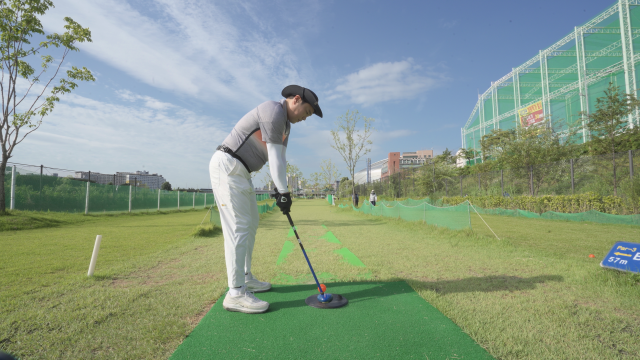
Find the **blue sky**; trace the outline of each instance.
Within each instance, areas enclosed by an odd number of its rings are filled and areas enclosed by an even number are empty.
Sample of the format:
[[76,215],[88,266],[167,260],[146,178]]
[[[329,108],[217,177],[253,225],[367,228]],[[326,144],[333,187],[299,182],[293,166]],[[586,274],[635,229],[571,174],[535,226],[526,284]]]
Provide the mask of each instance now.
[[[331,148],[331,131],[337,118],[350,109],[376,119],[371,156],[373,162],[385,158],[389,152],[433,149],[437,154],[446,148],[456,151],[461,145],[460,129],[466,122],[480,93],[493,82],[610,6],[614,2],[536,1],[447,2],[419,1],[283,1],[113,0],[59,0],[42,21],[47,32],[62,32],[63,18],[69,16],[92,31],[93,43],[82,44],[80,53],[71,53],[63,67],[86,66],[96,75],[96,83],[83,83],[72,95],[65,95],[52,114],[44,119],[43,126],[17,147],[10,161],[70,169],[109,173],[140,170],[161,173],[175,187],[210,187],[207,165],[214,150],[244,114],[265,100],[279,100],[282,87],[294,83],[310,88],[318,94],[325,118],[312,117],[293,127],[286,158],[308,175],[318,170],[322,159],[331,159],[339,164],[343,176],[349,174],[339,154]],[[253,185],[264,186],[264,174],[258,174]],[[364,158],[357,169],[366,167]]]

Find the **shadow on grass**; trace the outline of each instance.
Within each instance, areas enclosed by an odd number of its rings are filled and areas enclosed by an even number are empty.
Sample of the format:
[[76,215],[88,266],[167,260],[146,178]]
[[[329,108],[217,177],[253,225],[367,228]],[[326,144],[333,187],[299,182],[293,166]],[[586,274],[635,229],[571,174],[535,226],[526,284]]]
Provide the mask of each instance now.
[[0,232],[5,231],[26,230],[42,228],[47,228],[58,227],[66,224],[67,222],[61,220],[37,216],[20,214],[19,216],[10,213],[6,213],[0,217]]
[[430,290],[442,295],[454,293],[473,292],[515,291],[528,290],[532,290],[536,288],[538,284],[549,282],[563,282],[564,278],[559,275],[543,275],[529,278],[515,276],[499,275],[493,276],[472,277],[458,280],[428,281],[421,281],[409,279],[404,280],[417,290]]
[[[486,292],[532,290],[536,288],[538,284],[549,282],[564,282],[564,277],[557,275],[542,275],[537,277],[524,278],[513,276],[493,276],[475,277],[456,280],[449,280],[429,282],[407,279],[397,278],[382,282],[378,281],[372,282],[351,282],[325,283],[328,293],[339,294],[348,299],[350,304],[377,299],[383,297],[423,290],[430,290],[442,295],[467,292]],[[270,291],[277,293],[288,293],[299,292],[308,296],[313,295],[315,285],[305,284],[304,285],[276,286]],[[304,302],[304,298],[297,300],[271,303],[270,312],[288,308],[302,307],[307,306]],[[355,285],[365,285],[364,289],[341,292],[340,287],[351,287]],[[402,282],[408,285],[402,286]]]
[[[411,293],[415,291],[404,281],[392,281],[390,282],[354,282],[332,283],[324,283],[327,287],[327,293],[339,294],[348,299],[350,304],[366,301],[383,297],[406,293]],[[301,298],[295,300],[270,303],[269,312],[272,312],[289,308],[304,307],[308,306],[304,300],[309,296],[314,295],[315,285],[306,284],[304,285],[280,286],[273,287],[271,291],[277,293],[289,293],[298,292],[302,294]],[[352,287],[355,286],[366,286],[363,289],[354,291],[340,291],[340,287]]]

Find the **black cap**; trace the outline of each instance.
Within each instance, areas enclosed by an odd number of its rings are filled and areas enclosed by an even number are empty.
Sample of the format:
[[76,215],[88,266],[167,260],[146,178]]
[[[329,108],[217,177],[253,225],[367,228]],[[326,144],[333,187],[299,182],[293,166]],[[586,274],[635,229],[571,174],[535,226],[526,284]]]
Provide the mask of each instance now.
[[304,102],[308,103],[312,106],[314,110],[314,114],[322,118],[323,116],[322,111],[318,104],[318,97],[314,92],[309,89],[296,85],[289,85],[283,89],[281,93],[283,97],[287,98],[291,96],[299,95]]

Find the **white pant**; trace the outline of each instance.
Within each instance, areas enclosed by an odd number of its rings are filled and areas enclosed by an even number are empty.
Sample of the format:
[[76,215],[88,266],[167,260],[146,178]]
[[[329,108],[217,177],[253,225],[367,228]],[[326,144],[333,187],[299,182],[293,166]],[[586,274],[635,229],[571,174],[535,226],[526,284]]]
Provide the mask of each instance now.
[[241,162],[226,153],[217,150],[212,157],[209,168],[213,192],[220,215],[224,239],[225,255],[229,287],[238,287],[245,285],[245,273],[251,272],[251,261],[259,219],[256,197],[250,174]]

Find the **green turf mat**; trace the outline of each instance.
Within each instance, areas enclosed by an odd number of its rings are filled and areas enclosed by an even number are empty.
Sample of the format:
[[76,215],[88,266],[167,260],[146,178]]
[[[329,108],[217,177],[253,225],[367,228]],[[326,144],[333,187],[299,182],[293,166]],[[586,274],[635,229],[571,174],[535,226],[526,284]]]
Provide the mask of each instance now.
[[490,355],[450,320],[423,299],[406,282],[364,282],[360,283],[338,283],[326,284],[329,292],[341,294],[350,300],[346,307],[331,310],[308,307],[303,299],[317,293],[314,285],[275,285],[270,292],[258,294],[260,298],[270,302],[271,306],[267,313],[254,315],[228,312],[222,308],[222,297],[172,355],[171,359],[303,359],[326,358],[353,359],[376,358],[399,359],[493,359]]

